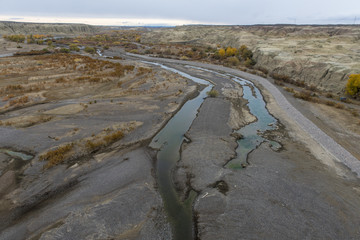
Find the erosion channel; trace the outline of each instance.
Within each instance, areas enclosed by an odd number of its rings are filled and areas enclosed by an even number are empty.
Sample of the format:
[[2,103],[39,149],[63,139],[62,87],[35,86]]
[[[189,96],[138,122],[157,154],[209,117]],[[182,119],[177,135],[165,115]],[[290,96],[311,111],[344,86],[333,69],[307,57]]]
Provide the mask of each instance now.
[[[153,139],[149,146],[158,150],[157,158],[156,173],[159,189],[162,196],[169,221],[172,226],[173,235],[174,239],[194,239],[194,231],[192,211],[193,202],[197,195],[196,191],[191,191],[185,201],[181,200],[174,185],[172,174],[176,164],[180,159],[180,149],[182,144],[185,139],[184,134],[187,132],[196,116],[201,105],[204,101],[206,94],[213,86],[209,82],[169,67],[157,63],[145,62],[146,63],[157,65],[163,68],[181,75],[197,83],[207,85],[196,98],[187,101],[181,109]],[[237,157],[228,163],[225,167],[236,168],[242,167],[246,161],[247,155],[266,140],[260,134],[268,130],[274,129],[276,125],[276,119],[272,117],[266,109],[266,105],[258,88],[248,81],[231,75],[231,79],[242,86],[244,90],[244,98],[249,102],[248,107],[257,120],[238,131],[244,137],[238,141]],[[209,71],[205,69],[198,70]],[[212,72],[215,74],[223,74]]]

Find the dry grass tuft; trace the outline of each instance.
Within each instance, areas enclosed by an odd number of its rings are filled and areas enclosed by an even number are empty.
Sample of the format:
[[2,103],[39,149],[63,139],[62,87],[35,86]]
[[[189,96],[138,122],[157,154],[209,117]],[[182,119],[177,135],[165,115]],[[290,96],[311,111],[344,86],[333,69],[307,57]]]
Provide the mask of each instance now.
[[49,151],[46,153],[40,156],[39,159],[41,161],[47,161],[46,165],[43,167],[46,169],[50,168],[63,162],[66,158],[68,154],[73,148],[74,144],[72,143],[66,145],[58,147],[57,149]]
[[103,138],[106,143],[106,144],[110,144],[119,140],[123,138],[124,137],[124,133],[120,130],[119,130],[115,132],[108,135],[107,135]]
[[18,105],[22,105],[28,102],[29,102],[29,97],[27,96],[24,96],[20,97],[16,99],[10,101],[9,104],[11,106]]

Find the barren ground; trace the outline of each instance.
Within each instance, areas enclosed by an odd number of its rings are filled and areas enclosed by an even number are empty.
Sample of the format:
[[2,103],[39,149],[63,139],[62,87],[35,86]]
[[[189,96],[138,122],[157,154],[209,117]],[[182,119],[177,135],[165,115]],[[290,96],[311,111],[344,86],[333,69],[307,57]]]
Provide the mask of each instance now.
[[[189,80],[163,70],[132,61],[116,61],[96,60],[86,56],[76,55],[53,54],[38,56],[0,58],[0,86],[1,92],[0,109],[1,132],[0,147],[34,155],[33,159],[26,161],[1,153],[0,186],[1,195],[0,214],[1,239],[22,239],[42,236],[42,239],[53,239],[54,234],[66,239],[67,233],[58,228],[54,233],[50,231],[57,226],[77,226],[71,234],[71,238],[105,238],[109,237],[126,238],[130,236],[146,236],[155,239],[161,238],[166,239],[170,232],[162,208],[162,200],[155,189],[156,183],[153,177],[153,152],[142,147],[164,124],[188,97],[196,93],[197,87]],[[92,232],[85,234],[84,230],[89,228],[88,222],[93,215],[94,226]],[[113,211],[110,215],[109,210],[114,208],[123,213],[119,215]],[[120,218],[117,223],[112,222],[113,217]],[[86,221],[81,231],[81,221]],[[139,207],[139,202],[148,204]],[[63,151],[57,155],[56,149]]]

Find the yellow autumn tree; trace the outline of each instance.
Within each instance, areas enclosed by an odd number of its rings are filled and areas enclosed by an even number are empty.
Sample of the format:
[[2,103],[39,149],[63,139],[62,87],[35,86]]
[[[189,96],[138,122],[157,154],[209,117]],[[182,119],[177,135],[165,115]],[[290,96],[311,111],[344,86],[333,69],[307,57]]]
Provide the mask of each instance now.
[[228,57],[235,56],[237,53],[238,52],[236,48],[231,47],[227,47],[226,52],[226,56]]
[[346,92],[350,95],[356,97],[358,95],[360,95],[360,74],[351,74],[349,77],[348,81],[346,85]]
[[224,58],[226,55],[226,53],[224,49],[222,48],[220,49],[219,49],[218,53],[221,58]]

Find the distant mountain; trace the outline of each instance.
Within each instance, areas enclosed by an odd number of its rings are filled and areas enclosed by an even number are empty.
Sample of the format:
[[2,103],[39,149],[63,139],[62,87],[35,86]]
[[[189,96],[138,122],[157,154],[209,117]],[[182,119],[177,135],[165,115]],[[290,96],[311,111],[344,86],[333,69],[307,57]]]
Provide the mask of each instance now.
[[62,34],[71,35],[75,35],[89,33],[95,33],[101,28],[99,27],[83,24],[73,24],[51,23],[30,23],[18,22],[4,21],[0,21],[0,34],[41,34],[64,35]]

